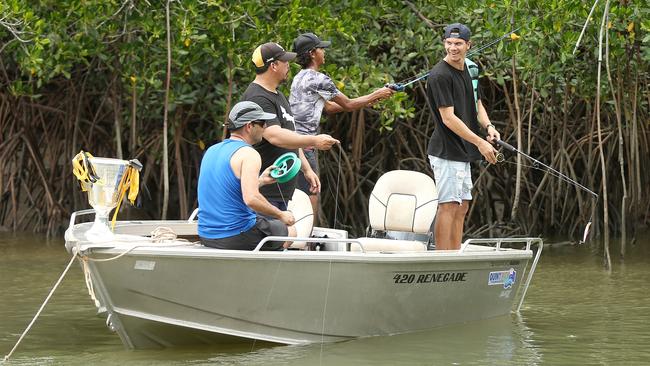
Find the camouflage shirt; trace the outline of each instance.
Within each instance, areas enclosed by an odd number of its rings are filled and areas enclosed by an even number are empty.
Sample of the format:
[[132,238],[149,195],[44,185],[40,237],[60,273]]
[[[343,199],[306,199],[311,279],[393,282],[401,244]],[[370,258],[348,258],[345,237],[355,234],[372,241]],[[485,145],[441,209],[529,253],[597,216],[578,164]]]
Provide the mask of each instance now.
[[295,121],[296,132],[303,134],[315,135],[318,134],[320,120],[325,102],[330,100],[340,93],[331,79],[325,74],[309,69],[302,69],[294,78],[292,83],[289,101]]

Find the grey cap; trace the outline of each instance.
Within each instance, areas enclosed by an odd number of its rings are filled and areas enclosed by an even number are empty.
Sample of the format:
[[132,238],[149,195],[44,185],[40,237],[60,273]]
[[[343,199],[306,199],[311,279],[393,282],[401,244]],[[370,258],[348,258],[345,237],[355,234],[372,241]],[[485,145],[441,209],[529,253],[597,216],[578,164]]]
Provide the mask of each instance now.
[[462,39],[466,41],[470,40],[471,33],[469,28],[463,24],[457,23],[453,23],[444,28],[444,34],[443,39],[452,38],[457,38]]
[[255,121],[262,121],[275,119],[277,115],[264,112],[262,108],[257,104],[251,101],[243,101],[236,104],[231,110],[229,114],[228,130],[234,130],[244,126],[249,123]]

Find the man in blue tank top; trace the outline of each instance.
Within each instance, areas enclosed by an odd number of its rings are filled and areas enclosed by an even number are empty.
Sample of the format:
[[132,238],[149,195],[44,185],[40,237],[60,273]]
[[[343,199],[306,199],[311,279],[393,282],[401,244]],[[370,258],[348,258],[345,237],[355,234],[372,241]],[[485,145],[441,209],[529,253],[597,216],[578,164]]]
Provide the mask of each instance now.
[[[264,112],[260,106],[253,102],[247,101],[236,104],[230,112],[228,128],[230,137],[208,149],[202,159],[198,185],[198,198],[199,208],[198,231],[202,245],[220,249],[251,250],[266,236],[295,236],[294,224],[295,220],[291,212],[281,210],[270,204],[259,191],[259,187],[276,181],[270,177],[271,166],[267,167],[259,177],[262,162],[260,155],[251,145],[261,142],[265,121],[277,118],[274,114]],[[290,243],[270,242],[261,250],[277,250],[288,247]]]

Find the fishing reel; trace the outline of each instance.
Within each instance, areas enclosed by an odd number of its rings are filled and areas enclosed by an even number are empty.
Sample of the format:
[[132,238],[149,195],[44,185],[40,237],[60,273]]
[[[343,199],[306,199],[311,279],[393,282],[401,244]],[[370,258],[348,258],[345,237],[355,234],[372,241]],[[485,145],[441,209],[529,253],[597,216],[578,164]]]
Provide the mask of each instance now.
[[280,156],[273,164],[276,167],[270,171],[270,176],[275,179],[280,183],[284,183],[289,181],[295,177],[300,170],[301,166],[301,162],[295,153],[289,152]]
[[405,90],[405,86],[403,84],[397,83],[388,83],[384,85],[386,87],[393,90],[397,92],[403,91]]

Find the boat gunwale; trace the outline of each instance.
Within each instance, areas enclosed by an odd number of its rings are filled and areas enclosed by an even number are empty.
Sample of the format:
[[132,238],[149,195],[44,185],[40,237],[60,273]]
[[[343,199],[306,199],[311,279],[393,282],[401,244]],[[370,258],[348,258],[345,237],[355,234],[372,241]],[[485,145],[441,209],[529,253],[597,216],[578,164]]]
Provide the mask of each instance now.
[[[236,259],[247,260],[269,259],[286,260],[316,261],[363,262],[375,263],[388,262],[462,262],[500,260],[530,260],[534,254],[533,249],[495,247],[488,245],[464,244],[461,250],[438,250],[403,252],[392,251],[378,252],[362,252],[337,250],[331,251],[307,251],[297,250],[275,251],[249,251],[218,249],[205,247],[200,244],[181,240],[167,241],[163,244],[156,244],[145,234],[120,234],[120,229],[142,226],[150,227],[166,225],[196,227],[196,221],[190,222],[186,220],[133,220],[116,222],[115,231],[119,236],[112,242],[96,243],[83,239],[77,239],[76,234],[83,234],[93,222],[88,222],[73,224],[69,227],[66,237],[66,247],[75,248],[78,253],[84,255],[95,254],[141,256]],[[524,245],[528,242],[542,240],[535,237],[526,237],[522,238],[502,238],[480,239],[482,243],[503,241],[520,243]],[[357,238],[338,238],[340,242],[356,242]],[[313,229],[327,229],[317,227]]]
[[[371,253],[340,251],[261,251],[257,252],[194,247],[190,248],[185,247],[168,247],[140,246],[131,250],[126,255],[144,257],[152,256],[161,257],[210,258],[250,260],[257,260],[261,259],[274,260],[325,261],[350,262],[420,262],[460,262],[498,260],[530,260],[533,256],[533,250],[513,249],[469,251],[462,253],[455,251],[443,252],[439,251],[413,252],[387,252]],[[82,248],[81,252],[85,255],[95,254],[114,255],[119,255],[130,249],[130,247],[95,248],[91,247]]]

